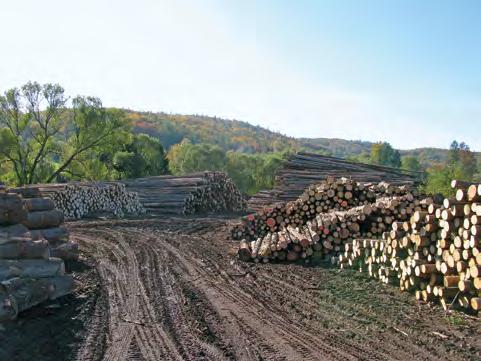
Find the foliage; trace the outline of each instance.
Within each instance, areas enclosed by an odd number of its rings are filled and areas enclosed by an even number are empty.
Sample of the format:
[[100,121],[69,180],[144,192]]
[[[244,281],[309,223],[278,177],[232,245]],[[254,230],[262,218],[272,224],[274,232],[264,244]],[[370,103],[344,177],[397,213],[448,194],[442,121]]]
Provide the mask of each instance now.
[[334,138],[313,138],[315,139],[302,138],[300,140],[305,148],[311,151],[316,151],[323,150],[324,154],[342,158],[348,158],[352,157],[357,158],[362,154],[369,153],[371,149],[372,143],[370,142],[357,140],[357,141],[346,140],[342,139]]
[[370,164],[371,162],[370,158],[370,154],[367,152],[362,152],[361,154],[348,156],[346,159],[353,162],[357,162],[361,163]]
[[132,141],[124,147],[126,149],[116,152],[113,158],[113,166],[119,173],[122,178],[132,178],[165,174],[168,170],[168,164],[162,144],[156,139],[144,134],[133,136]]
[[116,133],[127,128],[127,123],[120,110],[111,110],[103,108],[99,99],[92,97],[75,97],[71,103],[71,109],[67,108],[68,100],[62,87],[56,84],[47,84],[41,85],[35,82],[30,82],[19,88],[8,89],[0,99],[0,152],[3,162],[9,163],[11,172],[4,177],[12,180],[19,185],[58,180],[66,176],[74,162],[79,161],[86,153],[99,150],[104,146],[111,144]]
[[401,168],[405,170],[417,172],[419,172],[423,169],[421,169],[421,165],[417,157],[413,156],[403,156],[401,159]]
[[179,175],[202,171],[209,170],[223,170],[226,163],[226,154],[219,146],[215,146],[208,144],[194,144],[186,139],[180,143],[173,146],[170,150],[167,157],[169,161],[169,168],[172,173]]
[[440,193],[447,197],[454,195],[454,191],[450,186],[451,180],[455,179],[469,181],[473,181],[477,166],[477,161],[474,155],[470,150],[469,146],[463,142],[459,144],[457,141],[453,141],[450,147],[448,155],[448,160],[447,164],[434,166],[428,169],[427,174],[427,180],[422,189],[427,193]]
[[259,126],[254,126],[246,122],[235,120],[227,120],[216,117],[210,117],[199,115],[186,115],[129,111],[127,113],[134,126],[134,132],[144,133],[160,140],[164,147],[169,150],[174,145],[180,143],[183,139],[187,139],[194,144],[204,143],[218,146],[226,152],[230,150],[246,153],[282,152],[292,148],[297,149],[301,148],[300,142],[293,138],[277,133],[268,130]]
[[401,159],[399,151],[392,148],[390,144],[386,142],[379,142],[373,144],[371,148],[370,159],[371,163],[381,165],[395,167],[401,167]]
[[174,174],[179,175],[208,170],[224,171],[228,173],[242,192],[249,194],[253,194],[262,189],[272,188],[274,181],[274,175],[282,163],[286,153],[275,153],[251,154],[231,151],[225,152],[218,146],[203,143],[199,144],[194,144],[188,140],[183,140],[182,142],[173,146],[168,153],[169,167],[170,171]]

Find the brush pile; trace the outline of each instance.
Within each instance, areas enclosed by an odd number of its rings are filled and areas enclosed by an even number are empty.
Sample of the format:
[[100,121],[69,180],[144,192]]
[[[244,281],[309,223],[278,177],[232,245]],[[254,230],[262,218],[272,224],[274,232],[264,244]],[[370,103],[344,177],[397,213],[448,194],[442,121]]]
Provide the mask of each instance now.
[[133,215],[139,215],[145,213],[145,210],[140,202],[136,193],[127,191],[125,185],[118,183],[112,183],[82,182],[84,183],[60,184],[48,184],[40,186],[40,193],[48,197],[54,202],[56,210],[61,211],[67,219],[80,219],[87,216],[103,214],[111,214],[118,218],[122,217],[126,214]]
[[[34,216],[30,218],[27,210],[20,195],[13,193],[7,193],[3,186],[0,190],[0,321],[14,319],[20,312],[45,301],[54,299],[69,293],[73,290],[73,280],[71,276],[65,274],[65,267],[63,262],[60,258],[51,257],[48,240],[34,238],[24,224],[33,225],[46,224],[51,217]],[[31,206],[35,205],[39,207],[39,202],[29,202]]]
[[396,168],[352,162],[343,159],[305,152],[301,152],[291,156],[280,170],[276,173],[276,184],[273,190],[262,191],[253,196],[248,203],[248,208],[255,211],[261,210],[264,207],[280,202],[284,202],[296,200],[309,185],[321,182],[328,177],[333,177],[337,178],[346,177],[361,183],[370,182],[380,182],[384,181],[396,186],[405,185],[416,185],[419,181],[419,174],[414,172],[409,172]]
[[140,201],[147,211],[149,215],[159,216],[168,215],[188,215],[198,213],[229,211],[234,212],[242,211],[246,209],[246,202],[234,183],[225,173],[219,172],[204,172],[181,176],[158,176],[122,181],[126,186],[128,190],[137,193]]
[[363,271],[385,283],[392,283],[404,290],[414,292],[417,299],[425,301],[439,301],[445,309],[456,307],[476,311],[481,310],[481,254],[480,250],[481,234],[481,185],[453,181],[452,186],[457,190],[455,199],[445,199],[441,205],[432,204],[426,209],[415,212],[409,221],[393,223],[390,231],[383,233],[382,239],[356,239],[345,245],[345,253],[338,259],[341,267],[353,267]]

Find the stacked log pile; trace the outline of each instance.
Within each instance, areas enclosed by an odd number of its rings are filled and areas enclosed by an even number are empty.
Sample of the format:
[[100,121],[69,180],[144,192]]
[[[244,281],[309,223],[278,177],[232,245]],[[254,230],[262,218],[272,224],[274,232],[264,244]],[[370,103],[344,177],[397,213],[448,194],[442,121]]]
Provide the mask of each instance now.
[[[316,208],[304,207],[307,197],[301,197],[296,203],[302,204],[295,212],[313,212],[314,217],[297,217],[301,221],[277,225],[258,214],[253,218],[259,217],[267,227],[257,228],[239,243],[238,257],[245,261],[266,262],[274,261],[329,260],[343,268],[350,267],[366,273],[382,282],[394,284],[404,291],[413,292],[418,300],[429,301],[439,301],[445,309],[456,307],[475,312],[481,310],[481,185],[454,181],[452,185],[456,190],[456,198],[422,198],[404,188],[388,187],[389,192],[379,192],[379,185],[369,189],[377,196],[375,202],[367,204],[362,196],[358,202],[353,202],[345,207]],[[329,189],[325,185],[309,188],[304,195],[316,189]],[[234,233],[244,228],[235,228]]]
[[[42,239],[34,239],[26,227],[22,223],[28,224],[28,213],[20,195],[13,193],[7,193],[3,187],[0,191],[0,321],[14,319],[20,312],[49,299],[55,299],[71,292],[73,288],[73,280],[71,276],[65,274],[64,262],[58,258],[51,257],[48,240]],[[39,221],[35,218],[29,222]]]
[[303,226],[319,214],[331,211],[338,211],[347,210],[359,206],[372,204],[378,198],[394,196],[406,196],[408,201],[413,201],[418,194],[416,190],[408,186],[395,186],[385,182],[375,183],[366,183],[356,182],[351,179],[343,178],[337,180],[333,177],[328,177],[318,184],[309,186],[296,200],[283,203],[278,203],[271,207],[265,207],[257,212],[243,218],[242,223],[232,229],[232,238],[237,239],[243,239],[252,240],[283,229],[288,226],[293,227]]
[[67,260],[78,260],[79,252],[77,244],[69,241],[69,235],[68,231],[62,224],[64,219],[63,212],[57,209],[53,200],[49,198],[42,198],[40,190],[34,187],[22,188],[17,188],[9,189],[9,193],[15,193],[22,196],[24,208],[27,210],[27,217],[23,223],[29,230],[32,239],[37,240],[45,239],[49,242],[50,252],[51,256]]
[[372,182],[376,183],[384,181],[394,185],[413,185],[419,182],[419,174],[402,170],[395,168],[352,162],[343,159],[311,153],[301,152],[290,157],[276,175],[276,183],[273,190],[259,192],[248,201],[248,209],[257,211],[265,207],[281,202],[285,202],[294,200],[302,194],[304,190],[312,184],[318,183],[329,177],[341,178],[342,177],[347,177],[359,182]]
[[136,193],[127,191],[125,185],[118,183],[81,182],[69,184],[47,184],[38,186],[41,194],[48,197],[54,202],[56,210],[61,211],[67,219],[79,219],[89,215],[108,214],[112,214],[117,217],[123,217],[125,214],[136,215],[144,214],[145,210],[141,204]]
[[402,290],[414,292],[417,299],[427,301],[439,301],[445,309],[453,307],[460,307],[466,310],[481,311],[481,255],[480,251],[481,229],[481,185],[453,181],[452,186],[457,190],[455,199],[445,199],[442,205],[431,205],[426,209],[415,212],[408,222],[394,223],[390,232],[384,233],[382,239],[357,239],[345,246],[345,251],[339,260],[341,267],[354,267],[362,271],[367,271],[371,277],[379,278],[382,282],[395,284]]
[[204,172],[181,176],[158,176],[122,181],[126,186],[128,190],[137,193],[141,202],[149,214],[158,216],[161,215],[187,215],[199,213],[229,211],[233,212],[237,212],[245,210],[246,206],[245,200],[234,183],[225,173],[217,172]]
[[379,237],[394,223],[407,218],[418,208],[432,201],[429,199],[421,201],[412,198],[412,194],[409,193],[405,195],[380,198],[372,204],[361,205],[345,210],[331,210],[325,213],[320,213],[304,224],[294,226],[288,225],[277,231],[271,232],[250,241],[245,239],[241,242],[238,255],[243,261],[252,260],[256,262],[283,261],[295,261],[302,259],[309,263],[312,259],[336,261],[338,257],[344,250],[344,245],[351,243],[355,237]]

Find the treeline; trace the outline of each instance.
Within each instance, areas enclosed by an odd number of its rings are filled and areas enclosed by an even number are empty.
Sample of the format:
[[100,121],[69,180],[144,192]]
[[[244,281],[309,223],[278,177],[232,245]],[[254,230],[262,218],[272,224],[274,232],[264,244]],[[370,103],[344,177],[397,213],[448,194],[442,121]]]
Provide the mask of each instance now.
[[183,139],[188,139],[194,144],[204,143],[216,145],[225,151],[233,151],[252,154],[257,153],[263,153],[282,152],[301,147],[297,139],[280,134],[261,127],[252,125],[246,122],[235,120],[226,120],[221,118],[198,115],[188,115],[142,112],[138,112],[127,110],[126,114],[133,125],[134,132],[149,134],[160,141],[166,149],[170,149],[173,145],[180,143]]
[[212,117],[141,113],[103,107],[100,98],[81,96],[71,98],[67,97],[63,88],[56,84],[41,84],[30,82],[19,88],[10,89],[0,96],[0,182],[18,185],[49,182],[62,182],[74,180],[114,180],[172,173],[177,175],[206,170],[223,170],[231,176],[243,193],[250,194],[273,187],[275,174],[288,154],[300,150],[314,151],[331,156],[330,147],[346,154],[356,145],[357,155],[346,156],[350,160],[399,168],[417,172],[424,178],[423,191],[450,195],[449,181],[454,178],[472,181],[479,180],[479,166],[475,155],[465,143],[452,142],[446,158],[434,163],[425,163],[425,152],[402,154],[386,142],[373,143],[344,141],[339,139],[328,141],[324,139],[298,140],[241,121],[229,121]]
[[[110,109],[103,107],[99,98],[79,96],[69,100],[61,86],[52,84],[41,85],[32,81],[19,88],[10,89],[0,96],[0,181],[14,185],[82,180],[113,180],[165,174],[184,174],[197,171],[212,170],[226,171],[234,180],[243,192],[252,194],[261,189],[272,187],[275,173],[288,151],[251,154],[225,150],[219,146],[202,143],[196,144],[189,140],[185,139],[171,146],[168,153],[159,139],[147,134],[135,133],[133,129],[135,125],[129,113],[118,109]],[[289,147],[279,145],[278,149],[285,149]]]
[[410,155],[402,156],[400,152],[392,147],[389,143],[384,142],[374,143],[371,147],[370,153],[364,152],[357,156],[352,156],[348,157],[349,160],[372,164],[377,164],[399,168],[414,172],[419,172],[423,182],[421,186],[422,191],[429,193],[440,193],[447,197],[453,195],[453,190],[450,185],[451,179],[457,179],[476,182],[481,180],[480,171],[480,165],[475,154],[471,151],[469,146],[463,142],[452,141],[447,154],[447,160],[438,163],[427,167],[422,165],[418,157]]
[[178,175],[187,174],[193,172],[207,170],[205,169],[224,171],[232,178],[242,192],[249,194],[253,194],[262,189],[269,189],[273,187],[275,174],[277,170],[282,164],[290,152],[276,153],[264,153],[252,154],[230,151],[226,152],[218,146],[203,143],[199,144],[192,144],[189,140],[185,140],[180,143],[173,146],[168,153],[169,168],[172,173]]
[[19,88],[10,89],[0,96],[0,181],[16,185],[86,179],[93,180],[161,174],[167,172],[167,163],[163,146],[158,140],[146,135],[134,135],[130,123],[122,110],[104,108],[99,98],[78,96],[71,99],[66,96],[63,88],[55,84],[41,84],[30,82]]

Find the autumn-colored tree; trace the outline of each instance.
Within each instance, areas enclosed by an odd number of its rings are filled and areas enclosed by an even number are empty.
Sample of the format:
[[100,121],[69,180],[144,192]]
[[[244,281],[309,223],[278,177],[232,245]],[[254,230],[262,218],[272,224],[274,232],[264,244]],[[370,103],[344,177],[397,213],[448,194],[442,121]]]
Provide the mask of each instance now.
[[389,143],[385,142],[379,142],[372,145],[371,150],[370,159],[371,163],[376,164],[394,167],[401,167],[401,157],[399,151],[394,149]]

